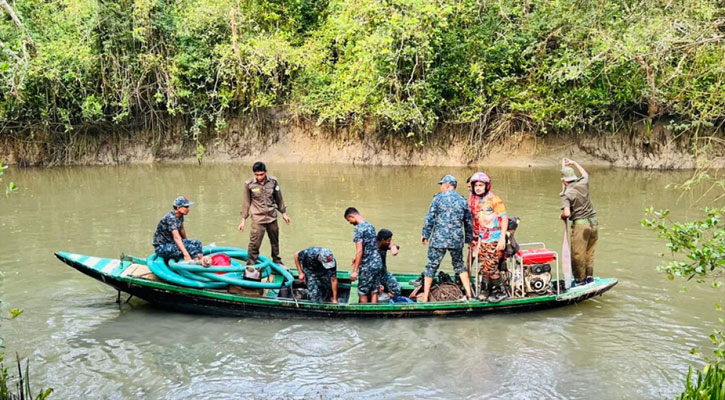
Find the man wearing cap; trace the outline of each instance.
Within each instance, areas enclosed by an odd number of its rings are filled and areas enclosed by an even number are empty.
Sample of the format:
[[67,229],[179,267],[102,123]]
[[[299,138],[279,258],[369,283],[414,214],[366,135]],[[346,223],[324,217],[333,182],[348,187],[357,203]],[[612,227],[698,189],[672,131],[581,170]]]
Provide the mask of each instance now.
[[299,280],[307,285],[310,300],[317,303],[321,303],[325,301],[328,291],[332,294],[331,303],[338,303],[337,294],[337,281],[336,270],[337,264],[335,259],[331,250],[327,248],[315,247],[311,247],[304,250],[299,251],[294,254],[295,265],[297,267]]
[[421,240],[424,245],[429,241],[428,260],[424,273],[424,293],[422,301],[428,301],[430,289],[434,277],[446,252],[450,252],[454,270],[461,278],[468,298],[472,297],[470,275],[466,270],[463,260],[463,249],[464,243],[470,243],[473,237],[472,232],[472,216],[466,200],[456,192],[457,180],[451,175],[445,175],[439,182],[441,192],[434,197],[424,221]]
[[184,216],[189,213],[190,206],[194,204],[187,198],[183,196],[178,196],[173,203],[173,209],[164,216],[159,222],[152,242],[157,256],[167,260],[177,260],[183,258],[184,262],[194,259],[201,259],[202,255],[202,245],[200,241],[187,238],[184,226]]
[[[575,161],[565,158],[563,159],[562,178],[563,190],[560,194],[562,212],[560,217],[564,220],[570,219],[572,225],[571,238],[572,270],[575,280],[575,285],[583,285],[593,282],[593,259],[598,236],[598,223],[593,205],[590,198],[588,172]],[[577,177],[572,165],[577,168],[581,176]]]
[[272,261],[278,264],[283,264],[279,252],[279,227],[277,221],[277,211],[281,212],[283,220],[288,224],[292,222],[286,213],[286,208],[278,182],[275,177],[267,175],[265,163],[257,162],[252,166],[254,177],[245,182],[244,195],[244,202],[241,212],[242,220],[238,228],[241,233],[245,228],[247,217],[252,216],[252,226],[249,239],[247,265],[254,265],[257,261],[260,246],[266,232],[269,236]]

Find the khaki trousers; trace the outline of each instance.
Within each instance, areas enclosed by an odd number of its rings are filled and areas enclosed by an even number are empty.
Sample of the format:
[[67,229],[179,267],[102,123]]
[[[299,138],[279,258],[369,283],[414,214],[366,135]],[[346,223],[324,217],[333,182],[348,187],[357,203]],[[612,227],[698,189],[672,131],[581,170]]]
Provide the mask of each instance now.
[[272,261],[278,264],[283,264],[279,254],[279,228],[276,220],[272,222],[263,224],[257,223],[253,221],[250,233],[250,239],[248,247],[248,258],[247,265],[255,265],[259,256],[259,250],[266,231],[267,235],[268,234],[271,246],[271,255]]
[[577,282],[583,282],[588,277],[593,276],[593,270],[594,256],[596,245],[598,238],[598,225],[595,221],[594,223],[575,224],[572,227],[571,250],[572,254],[572,270],[574,277]]

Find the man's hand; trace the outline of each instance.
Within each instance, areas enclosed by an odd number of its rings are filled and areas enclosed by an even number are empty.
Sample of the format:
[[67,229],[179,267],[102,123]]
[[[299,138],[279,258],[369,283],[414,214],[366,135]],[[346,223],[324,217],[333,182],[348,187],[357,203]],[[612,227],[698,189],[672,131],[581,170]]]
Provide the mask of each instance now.
[[301,283],[305,283],[305,279],[306,277],[304,273],[305,272],[300,272],[298,275],[299,280]]
[[505,239],[502,239],[498,241],[496,248],[497,251],[503,251],[505,248]]
[[190,257],[189,253],[185,253],[184,255],[184,259],[185,263],[187,261],[191,261],[191,255]]
[[427,238],[423,236],[421,236],[421,242],[424,246],[426,244],[427,240]]
[[239,231],[242,232],[244,231],[246,224],[246,219],[242,219],[242,220],[238,228]]
[[390,248],[391,249],[391,253],[394,257],[395,256],[399,253],[399,248],[398,246],[393,244]]
[[291,219],[289,217],[286,213],[282,213],[282,217],[284,221],[288,224],[292,223],[291,222]]
[[574,164],[574,163],[571,159],[565,158],[564,159],[563,157],[562,162],[564,166],[569,166]]
[[358,275],[357,271],[352,271],[350,275],[350,279],[351,281],[355,281],[356,280]]

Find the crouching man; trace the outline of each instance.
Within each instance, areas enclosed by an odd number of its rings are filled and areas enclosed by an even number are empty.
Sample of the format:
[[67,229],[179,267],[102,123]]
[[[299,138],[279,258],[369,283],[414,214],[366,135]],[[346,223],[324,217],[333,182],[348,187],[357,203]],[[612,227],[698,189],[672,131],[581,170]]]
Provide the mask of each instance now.
[[379,298],[382,293],[388,293],[392,299],[401,295],[401,286],[393,274],[387,270],[386,256],[389,250],[394,257],[399,253],[399,246],[392,243],[392,239],[393,233],[387,229],[381,229],[377,234],[377,246],[382,262],[383,269],[382,272],[382,280],[378,294]]
[[184,216],[188,215],[190,208],[194,203],[184,196],[178,196],[173,203],[173,209],[164,216],[159,222],[152,241],[153,246],[158,257],[168,260],[178,260],[183,258],[184,261],[197,260],[202,260],[202,241],[189,239],[188,240],[184,226]]
[[311,247],[304,250],[299,251],[294,254],[294,259],[300,281],[306,284],[309,294],[310,300],[317,303],[323,303],[330,291],[332,296],[331,303],[338,303],[337,293],[338,293],[336,270],[337,264],[335,259],[331,250],[327,248]]

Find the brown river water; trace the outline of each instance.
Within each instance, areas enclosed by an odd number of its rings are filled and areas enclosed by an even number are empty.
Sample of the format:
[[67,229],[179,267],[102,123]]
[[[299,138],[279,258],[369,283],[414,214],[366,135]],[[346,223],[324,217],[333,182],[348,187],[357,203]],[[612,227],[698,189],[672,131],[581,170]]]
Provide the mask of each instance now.
[[[700,365],[697,357],[687,353],[695,345],[707,350],[718,315],[714,305],[723,301],[723,291],[672,282],[655,269],[665,245],[640,224],[645,207],[672,208],[677,219],[698,217],[697,193],[684,196],[665,185],[687,179],[688,172],[651,172],[615,169],[591,169],[591,193],[601,223],[595,270],[597,276],[619,278],[619,284],[604,296],[559,309],[469,318],[438,318],[391,320],[330,320],[226,318],[161,311],[138,299],[118,306],[115,291],[56,260],[52,253],[59,250],[115,258],[122,252],[143,257],[152,251],[151,240],[156,224],[179,194],[196,202],[185,222],[188,235],[208,243],[246,247],[249,232],[237,233],[243,181],[251,176],[251,165],[220,164],[212,165],[157,165],[9,170],[4,179],[19,184],[20,192],[0,199],[0,271],[4,272],[0,293],[6,310],[17,306],[25,311],[16,321],[2,321],[1,332],[8,353],[30,358],[32,387],[53,387],[57,399],[347,398],[634,399],[672,398],[681,392],[688,364]],[[475,170],[463,168],[268,164],[269,173],[279,178],[293,224],[281,226],[282,257],[291,267],[293,252],[313,245],[330,247],[344,266],[353,256],[352,227],[342,218],[345,207],[354,206],[378,229],[391,228],[402,253],[387,260],[392,271],[420,272],[426,262],[426,248],[419,243],[423,219],[440,177],[450,172],[462,181]],[[494,191],[504,199],[510,215],[522,217],[517,236],[520,242],[543,241],[552,249],[561,250],[558,194],[561,187],[556,169],[490,169]],[[442,269],[452,271],[447,255]],[[261,251],[270,252],[266,238]]]

